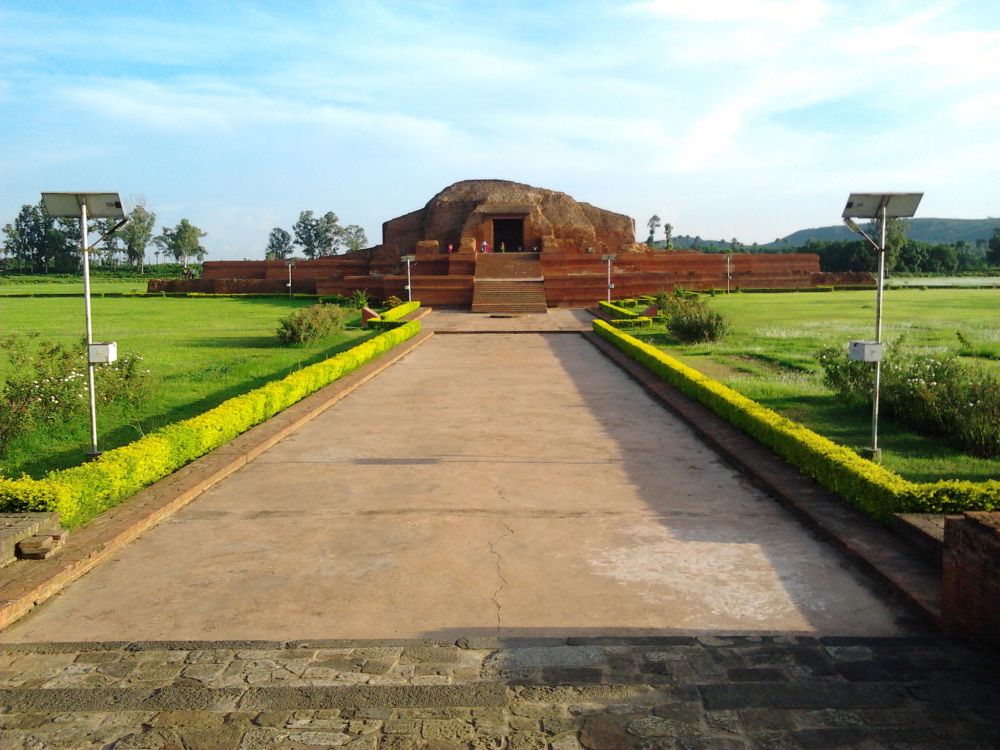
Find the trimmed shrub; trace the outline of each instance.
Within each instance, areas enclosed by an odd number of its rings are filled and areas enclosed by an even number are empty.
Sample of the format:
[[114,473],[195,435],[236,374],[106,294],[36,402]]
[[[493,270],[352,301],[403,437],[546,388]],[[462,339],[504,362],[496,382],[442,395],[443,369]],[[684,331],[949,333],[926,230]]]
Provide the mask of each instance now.
[[888,523],[893,512],[959,512],[965,510],[1000,510],[1000,481],[990,481],[978,484],[964,481],[947,481],[924,484],[911,483],[894,473],[861,457],[854,452],[792,421],[685,365],[661,351],[599,320],[594,320],[593,327],[595,332],[666,381],[773,450],[805,473],[881,522]]
[[420,308],[420,301],[411,301],[413,302],[400,303],[394,306],[380,315],[381,321],[396,321],[400,320]]
[[419,322],[411,321],[370,339],[346,351],[227,401],[196,417],[171,424],[128,445],[105,452],[96,460],[73,468],[51,472],[42,480],[0,478],[0,511],[58,511],[62,525],[68,528],[76,527],[188,463],[214,449],[394,347],[421,331]]
[[639,313],[627,309],[616,304],[605,301],[599,301],[598,305],[599,309],[617,319],[638,317]]
[[276,332],[282,343],[286,345],[307,343],[323,339],[343,331],[348,315],[348,311],[336,305],[319,304],[308,307],[298,309],[279,322],[279,326]]

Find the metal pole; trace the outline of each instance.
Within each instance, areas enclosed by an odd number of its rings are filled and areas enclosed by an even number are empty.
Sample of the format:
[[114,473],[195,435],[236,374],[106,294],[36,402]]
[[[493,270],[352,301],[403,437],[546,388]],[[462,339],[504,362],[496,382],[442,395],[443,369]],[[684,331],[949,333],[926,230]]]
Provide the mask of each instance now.
[[293,297],[292,296],[292,265],[290,262],[287,267],[288,267],[288,290],[289,298]]
[[[878,262],[877,293],[875,341],[881,344],[883,296],[886,256],[886,206],[884,202],[880,209],[879,223],[880,227]],[[881,355],[875,363],[872,421],[872,460],[879,462],[881,457],[878,442],[878,422],[880,387]]]
[[727,285],[726,290],[728,295],[730,292],[731,268],[731,255],[726,255],[727,273]]
[[407,282],[408,302],[412,302],[412,293],[411,270],[411,262],[409,259],[406,261],[407,271]]
[[89,404],[91,435],[91,449],[88,455],[94,457],[99,456],[97,432],[94,365],[91,359],[91,346],[93,342],[90,286],[88,232],[88,223],[86,202],[81,204],[81,242],[83,257],[84,287],[86,330]]
[[609,258],[607,262],[608,263],[607,276],[607,302],[611,304],[611,300],[612,296],[611,294],[612,288],[611,280],[612,264],[612,260]]

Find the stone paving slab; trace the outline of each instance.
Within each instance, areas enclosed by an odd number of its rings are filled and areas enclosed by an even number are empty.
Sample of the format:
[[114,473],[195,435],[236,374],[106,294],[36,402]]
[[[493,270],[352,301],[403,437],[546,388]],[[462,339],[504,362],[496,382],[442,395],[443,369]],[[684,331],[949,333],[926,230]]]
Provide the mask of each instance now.
[[25,748],[79,749],[176,748],[180,750],[319,747],[456,749],[627,750],[634,748],[994,748],[1000,745],[1000,664],[995,657],[947,638],[832,638],[704,635],[654,638],[526,639],[523,646],[501,641],[486,649],[432,641],[339,641],[337,647],[297,641],[223,645],[208,642],[16,644],[0,648],[0,745],[6,750]]

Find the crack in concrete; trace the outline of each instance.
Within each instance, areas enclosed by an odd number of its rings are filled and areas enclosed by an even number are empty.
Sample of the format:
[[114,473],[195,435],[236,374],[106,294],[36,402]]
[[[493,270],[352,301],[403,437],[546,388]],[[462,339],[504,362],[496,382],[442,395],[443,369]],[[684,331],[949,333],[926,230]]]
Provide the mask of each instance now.
[[[505,538],[515,533],[504,518],[500,518],[499,521],[505,529],[505,533],[487,543],[490,553],[496,557],[496,570],[499,581],[499,585],[494,591],[491,596],[495,609],[498,631],[502,626],[502,616],[501,614],[502,606],[498,597],[508,583],[502,571],[502,564],[503,558],[496,546],[501,541]],[[501,489],[497,488],[497,494],[504,503],[509,503]]]

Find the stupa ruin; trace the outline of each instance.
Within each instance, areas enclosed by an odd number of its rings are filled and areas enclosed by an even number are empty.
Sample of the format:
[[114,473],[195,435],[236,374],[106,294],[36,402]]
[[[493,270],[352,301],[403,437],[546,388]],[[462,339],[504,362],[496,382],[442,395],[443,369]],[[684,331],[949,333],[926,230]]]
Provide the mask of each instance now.
[[[614,256],[610,268],[615,297],[628,297],[681,287],[687,289],[789,289],[831,285],[871,286],[871,274],[821,274],[817,254],[714,254],[653,249],[635,241],[635,219],[578,201],[564,193],[503,180],[466,180],[445,188],[418,210],[384,222],[382,244],[345,255],[295,261],[292,277],[293,292],[323,295],[348,295],[361,288],[374,298],[407,297],[405,255],[415,256],[410,268],[413,298],[430,305],[467,307],[480,312],[542,311],[551,306],[589,307],[607,296],[609,256]],[[207,293],[266,293],[287,291],[288,269],[284,261],[205,261],[201,280],[150,280],[149,291],[195,291]]]

